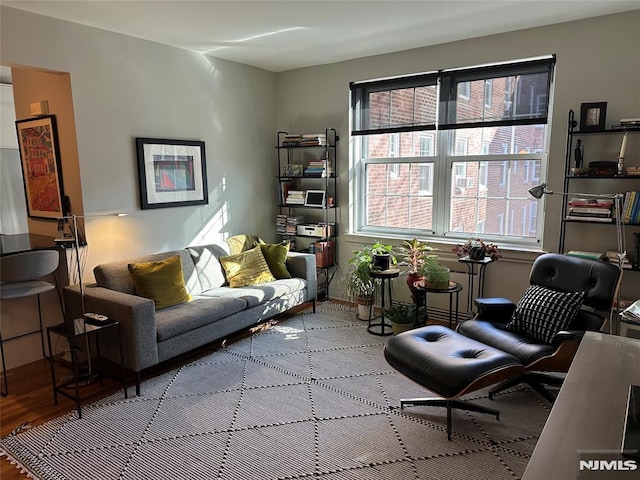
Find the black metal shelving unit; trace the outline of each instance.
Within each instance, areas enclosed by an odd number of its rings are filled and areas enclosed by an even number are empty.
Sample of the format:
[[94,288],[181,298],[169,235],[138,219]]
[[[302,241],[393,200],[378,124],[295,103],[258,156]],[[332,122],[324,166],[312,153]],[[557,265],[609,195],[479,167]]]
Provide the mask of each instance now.
[[[301,141],[291,140],[290,134],[285,131],[278,131],[276,144],[278,171],[277,169],[279,222],[276,227],[278,235],[295,243],[295,250],[308,252],[315,251],[316,246],[322,251],[316,252],[318,279],[318,298],[328,297],[328,288],[337,270],[337,212],[338,208],[337,169],[337,148],[339,137],[335,129],[326,127],[323,139],[316,144],[306,136]],[[324,191],[324,201],[320,204],[308,205],[287,203],[287,193],[289,189],[304,192],[311,191]],[[298,232],[296,221],[288,226],[295,225],[296,232],[282,231],[282,216],[294,219],[303,216],[305,221],[300,225],[315,232]],[[318,164],[321,160],[325,163],[324,171],[318,172]],[[308,169],[314,165],[315,161],[314,173],[308,173]],[[326,262],[325,256],[330,258],[330,262]],[[315,249],[309,249],[312,244]]]
[[[623,136],[625,132],[632,133],[640,133],[640,127],[617,128],[594,131],[584,131],[575,129],[578,125],[575,119],[573,110],[569,110],[568,119],[567,141],[565,152],[565,167],[563,187],[563,192],[568,192],[572,190],[571,185],[573,180],[592,181],[597,181],[609,179],[622,180],[640,180],[640,175],[574,175],[572,172],[572,157],[574,153],[574,143],[577,138],[585,136],[610,135],[618,135]],[[607,222],[568,219],[568,206],[569,200],[567,197],[562,204],[562,218],[560,230],[559,248],[558,249],[559,253],[564,253],[568,225],[580,223],[599,224],[607,226],[610,225],[615,225],[615,221]],[[640,224],[625,224],[628,226],[636,226],[640,227]]]

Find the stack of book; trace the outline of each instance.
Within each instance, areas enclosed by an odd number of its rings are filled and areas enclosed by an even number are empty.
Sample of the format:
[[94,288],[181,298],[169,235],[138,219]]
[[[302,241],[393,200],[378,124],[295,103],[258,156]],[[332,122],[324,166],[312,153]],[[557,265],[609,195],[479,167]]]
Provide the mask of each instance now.
[[304,201],[305,193],[304,191],[296,190],[289,190],[285,199],[285,205],[304,205]]
[[612,223],[613,219],[613,199],[572,198],[571,198],[568,204],[568,213],[567,220],[588,221],[594,221],[599,222]]
[[303,137],[302,135],[298,134],[286,134],[283,139],[281,146],[285,147],[298,146],[299,146],[302,141]]
[[308,165],[304,170],[304,174],[310,176],[329,177],[333,175],[334,171],[330,160],[322,159],[324,160],[318,160],[310,161]]
[[[614,264],[614,265],[618,265],[619,263],[618,251],[606,251],[604,255],[603,260],[608,261]],[[630,269],[632,268],[632,264],[631,263],[627,257],[623,260],[622,268],[626,269]]]
[[629,176],[640,176],[640,166],[627,166],[626,169],[626,174]]
[[623,223],[630,224],[640,224],[640,192],[630,191],[625,193],[623,204],[622,215],[621,219]]
[[296,235],[297,231],[297,226],[304,223],[304,220],[302,216],[290,216],[285,214],[277,215],[276,226],[276,232],[281,235],[288,235],[292,236]]
[[303,134],[300,142],[300,146],[324,146],[327,144],[326,139],[326,134],[322,133],[323,134]]

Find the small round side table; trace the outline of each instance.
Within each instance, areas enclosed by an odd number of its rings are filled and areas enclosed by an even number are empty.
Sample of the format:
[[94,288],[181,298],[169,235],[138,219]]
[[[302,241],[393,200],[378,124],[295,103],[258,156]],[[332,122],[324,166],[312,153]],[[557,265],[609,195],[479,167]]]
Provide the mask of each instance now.
[[416,300],[416,325],[419,324],[418,313],[421,305],[424,304],[425,310],[425,324],[428,324],[427,293],[440,294],[449,294],[448,327],[452,329],[453,319],[453,298],[455,294],[455,323],[457,327],[459,317],[458,306],[459,300],[458,296],[459,292],[463,290],[463,286],[459,282],[449,281],[449,288],[432,288],[426,287],[423,283],[419,282],[414,283],[414,287],[417,292],[415,296]]
[[[374,303],[372,303],[370,307],[368,328],[367,328],[368,332],[375,335],[384,336],[392,334],[392,324],[385,322],[384,311],[385,305],[385,285],[388,293],[389,303],[390,305],[392,302],[392,291],[391,280],[399,276],[400,270],[398,269],[388,269],[390,270],[377,271],[373,271],[369,274],[373,280],[380,282],[381,300],[381,311],[379,316],[373,316]],[[378,323],[373,323],[373,320],[381,319]],[[384,330],[388,328],[388,333]]]

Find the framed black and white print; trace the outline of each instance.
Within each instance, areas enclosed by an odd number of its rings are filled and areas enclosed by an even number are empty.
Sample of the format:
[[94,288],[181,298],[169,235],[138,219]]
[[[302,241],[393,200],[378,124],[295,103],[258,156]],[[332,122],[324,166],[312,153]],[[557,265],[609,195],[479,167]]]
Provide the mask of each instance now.
[[607,102],[598,102],[594,103],[581,103],[580,127],[580,131],[588,132],[589,131],[600,131],[605,130],[605,123]]
[[208,203],[208,194],[206,176],[206,166],[205,145],[203,141],[178,140],[143,138],[136,138],[136,142],[141,204],[141,209],[165,208],[179,206],[204,205]]

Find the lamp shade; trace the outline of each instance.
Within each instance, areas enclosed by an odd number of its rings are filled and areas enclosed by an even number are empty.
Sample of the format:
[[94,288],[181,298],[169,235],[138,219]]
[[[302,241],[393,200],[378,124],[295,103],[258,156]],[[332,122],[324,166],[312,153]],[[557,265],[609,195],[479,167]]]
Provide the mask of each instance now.
[[546,187],[546,183],[544,183],[535,186],[528,190],[530,194],[537,199],[541,199],[545,192]]

